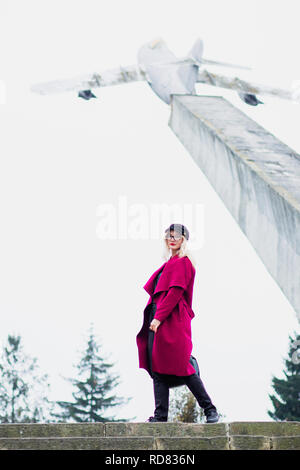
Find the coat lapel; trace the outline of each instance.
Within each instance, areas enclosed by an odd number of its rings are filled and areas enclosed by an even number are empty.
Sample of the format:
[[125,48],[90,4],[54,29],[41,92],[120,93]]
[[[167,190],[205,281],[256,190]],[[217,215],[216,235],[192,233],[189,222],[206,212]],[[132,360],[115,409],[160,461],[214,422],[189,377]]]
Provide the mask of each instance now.
[[[157,275],[160,271],[167,263],[167,262],[163,263],[152,275],[147,282],[143,287],[149,295],[153,295],[153,292],[154,282]],[[163,275],[162,273],[161,277]],[[159,280],[160,282],[160,279]]]
[[[156,270],[152,275],[144,286],[144,288],[148,294],[152,296],[157,293],[163,291],[167,291],[170,286],[170,281],[172,284],[172,279],[174,279],[174,269],[176,270],[174,263],[176,263],[176,259],[178,259],[178,255],[171,258]],[[154,291],[154,283],[155,279],[158,274],[163,268],[163,270]]]

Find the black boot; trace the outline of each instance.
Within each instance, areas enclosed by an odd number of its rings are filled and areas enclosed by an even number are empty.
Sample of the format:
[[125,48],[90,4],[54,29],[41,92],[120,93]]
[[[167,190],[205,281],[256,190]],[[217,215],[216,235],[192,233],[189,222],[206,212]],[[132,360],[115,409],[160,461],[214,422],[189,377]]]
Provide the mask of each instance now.
[[164,422],[164,420],[160,420],[152,416],[151,417],[150,416],[146,422]]
[[206,423],[215,423],[219,421],[219,416],[217,412],[218,411],[211,410],[207,412],[206,419]]

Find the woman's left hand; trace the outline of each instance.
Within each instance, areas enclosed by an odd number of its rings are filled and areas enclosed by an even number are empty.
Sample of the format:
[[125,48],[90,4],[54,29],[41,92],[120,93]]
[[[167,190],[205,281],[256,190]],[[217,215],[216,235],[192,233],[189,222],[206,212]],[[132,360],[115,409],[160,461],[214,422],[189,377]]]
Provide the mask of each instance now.
[[157,329],[161,323],[159,320],[155,319],[153,319],[150,325],[149,329],[150,329],[156,333],[157,331]]

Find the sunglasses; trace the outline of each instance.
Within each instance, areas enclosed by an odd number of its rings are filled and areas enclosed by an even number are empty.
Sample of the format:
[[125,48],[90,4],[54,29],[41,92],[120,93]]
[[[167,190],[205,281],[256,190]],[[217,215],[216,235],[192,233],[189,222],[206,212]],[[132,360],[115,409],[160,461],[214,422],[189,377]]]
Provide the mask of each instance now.
[[174,239],[174,241],[178,241],[181,240],[182,236],[178,236],[169,235],[165,236],[165,239],[168,240]]

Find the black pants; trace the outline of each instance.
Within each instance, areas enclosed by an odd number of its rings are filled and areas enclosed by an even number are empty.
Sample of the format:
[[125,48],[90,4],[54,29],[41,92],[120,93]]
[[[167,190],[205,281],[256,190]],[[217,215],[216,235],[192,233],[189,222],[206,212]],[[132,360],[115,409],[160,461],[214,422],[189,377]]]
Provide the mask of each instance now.
[[200,377],[195,373],[191,375],[178,377],[177,376],[162,374],[152,371],[152,366],[151,362],[152,354],[153,341],[155,333],[151,330],[149,330],[148,343],[148,354],[149,366],[153,380],[154,395],[155,401],[155,408],[154,417],[161,421],[167,421],[168,417],[169,403],[169,388],[176,385],[176,380],[181,384],[185,384],[195,397],[200,407],[204,409],[204,414],[207,415],[210,410],[217,411],[206,391],[203,383]]

